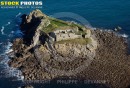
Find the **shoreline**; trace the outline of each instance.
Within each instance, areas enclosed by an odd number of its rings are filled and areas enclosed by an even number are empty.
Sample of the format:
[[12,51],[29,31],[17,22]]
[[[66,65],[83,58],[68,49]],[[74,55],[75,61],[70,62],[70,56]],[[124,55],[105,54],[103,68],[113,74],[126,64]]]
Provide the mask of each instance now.
[[[99,44],[99,45],[96,50],[96,55],[93,61],[92,62],[86,69],[79,73],[75,75],[71,75],[77,78],[85,78],[89,80],[105,80],[108,82],[106,83],[110,85],[114,88],[122,88],[126,87],[130,84],[129,81],[125,80],[125,78],[126,78],[130,80],[126,75],[129,75],[123,71],[128,71],[129,66],[126,65],[129,65],[129,60],[130,56],[127,55],[127,49],[128,45],[126,42],[126,35],[123,37],[118,35],[113,31],[98,30],[98,28],[95,30],[91,30],[92,34],[94,34],[95,35],[97,40],[96,40]],[[27,43],[26,39],[24,40],[20,39],[16,39],[13,44],[13,48],[16,55],[13,59],[9,61],[9,65],[12,67],[19,68],[22,72],[25,78],[25,80],[41,80],[45,78],[46,79],[52,79],[56,77],[58,77],[58,75],[55,76],[53,73],[48,73],[47,74],[46,69],[43,68],[33,53],[33,51],[32,49],[24,53],[24,49],[29,48],[31,48],[29,46],[24,44],[23,42],[25,42]],[[82,61],[77,62],[73,62],[74,66],[71,67],[70,63],[55,63],[52,62],[56,62],[52,60],[52,61],[49,59],[47,57],[45,62],[46,62],[49,64],[53,67],[57,67],[58,69],[62,69],[68,66],[71,70],[73,67],[81,65],[84,60],[85,59],[80,57],[76,59],[80,59]],[[119,81],[121,80],[128,81],[123,83]],[[25,35],[28,34],[28,32],[26,32]],[[45,54],[47,55],[49,54],[45,52]],[[27,27],[25,24],[24,27]],[[32,29],[33,30],[36,28]],[[27,56],[22,56],[25,55]],[[47,63],[42,63],[45,64]],[[49,63],[54,63],[51,64]],[[78,63],[79,65],[76,64]],[[118,72],[121,71],[123,72]],[[34,47],[33,49],[35,49]],[[81,46],[82,48],[82,45]],[[20,53],[17,53],[18,52]],[[58,65],[59,64],[61,65]]]

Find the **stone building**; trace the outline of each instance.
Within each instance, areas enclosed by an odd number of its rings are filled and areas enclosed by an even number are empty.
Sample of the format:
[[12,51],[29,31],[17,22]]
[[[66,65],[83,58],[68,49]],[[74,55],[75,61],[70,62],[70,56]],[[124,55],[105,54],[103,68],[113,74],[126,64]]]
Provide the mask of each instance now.
[[[71,28],[73,29],[69,28],[68,28],[66,29],[62,30],[64,29],[60,30],[58,28],[56,31],[48,33],[50,34],[48,35],[52,38],[53,38],[54,41],[69,40],[70,39],[83,38],[83,36],[82,34],[75,34],[78,33],[78,29],[76,28],[77,29]],[[92,31],[88,30],[83,31],[87,34],[85,36],[84,34],[84,38],[89,38],[91,36],[91,32]]]
[[82,38],[82,35],[77,35],[74,33],[60,33],[56,35],[56,41],[67,40],[69,39]]
[[55,41],[68,40],[69,39],[82,38],[82,35],[79,35],[75,34],[75,30],[76,31],[78,30],[71,29],[68,29],[64,30],[57,30],[53,32],[49,33],[49,36],[53,38],[54,38]]

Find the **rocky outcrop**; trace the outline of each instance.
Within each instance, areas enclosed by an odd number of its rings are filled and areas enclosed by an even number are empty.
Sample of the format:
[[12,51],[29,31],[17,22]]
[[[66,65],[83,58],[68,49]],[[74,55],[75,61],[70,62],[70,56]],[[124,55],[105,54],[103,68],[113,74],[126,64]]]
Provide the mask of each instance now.
[[24,39],[24,43],[27,45],[31,45],[33,40],[33,44],[36,45],[36,42],[40,39],[38,39],[40,35],[39,36],[41,28],[48,26],[50,24],[50,20],[49,22],[48,17],[39,10],[35,10],[33,11],[28,15],[26,15],[22,16],[22,20],[23,18],[21,25],[21,29],[24,34],[24,38],[23,36]]
[[89,53],[90,51],[88,49],[87,45],[73,44],[56,44],[55,47],[56,51],[60,54],[65,57],[68,56],[71,58],[72,57],[79,57],[86,58],[88,54],[89,57],[88,51]]
[[[22,16],[24,22],[22,22],[21,26],[21,30],[23,31],[25,35],[24,35],[23,39],[15,39],[13,43],[13,48],[15,56],[9,61],[9,65],[13,67],[18,68],[22,71],[25,77],[25,80],[38,79],[51,79],[60,76],[61,74],[65,76],[67,75],[71,75],[75,74],[73,69],[73,71],[70,70],[74,67],[68,66],[64,69],[69,69],[71,74],[65,74],[68,72],[63,72],[65,73],[64,75],[62,71],[60,72],[58,72],[50,69],[50,68],[47,67],[52,64],[49,63],[53,63],[53,65],[55,61],[57,64],[55,64],[54,67],[59,64],[57,62],[57,61],[61,61],[59,63],[65,62],[72,61],[75,59],[82,58],[81,60],[82,62],[82,59],[90,60],[95,57],[94,56],[93,54],[95,53],[96,48],[94,48],[94,46],[96,47],[97,46],[97,42],[90,36],[88,37],[91,37],[91,40],[96,42],[95,45],[91,42],[85,45],[75,44],[67,43],[61,44],[55,43],[58,42],[54,39],[54,36],[49,33],[48,34],[43,32],[42,30],[50,25],[51,23],[48,17],[40,11],[38,10],[34,10],[36,11],[32,11],[29,15],[27,15]],[[78,32],[78,27],[64,27],[68,29],[63,29],[67,32],[66,33],[70,32],[72,33],[68,35],[74,34],[73,30],[74,31]],[[75,39],[78,37],[74,37],[73,35],[68,38],[64,40],[71,39]],[[60,33],[56,33],[58,30],[55,31],[51,33],[55,33],[55,37],[56,36]],[[74,66],[78,66],[78,62],[76,62]],[[84,40],[82,36],[83,35],[80,35],[82,39],[83,40]],[[90,48],[93,48],[91,51]],[[62,31],[64,30],[60,30],[58,31]]]

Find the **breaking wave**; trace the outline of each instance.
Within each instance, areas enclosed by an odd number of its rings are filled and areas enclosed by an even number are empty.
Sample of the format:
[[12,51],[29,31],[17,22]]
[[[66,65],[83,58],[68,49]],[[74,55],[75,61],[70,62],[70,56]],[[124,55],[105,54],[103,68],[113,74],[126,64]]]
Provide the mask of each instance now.
[[0,74],[4,77],[8,78],[9,77],[16,77],[18,81],[19,80],[23,80],[24,78],[22,75],[21,71],[19,71],[19,70],[15,68],[9,67],[8,62],[10,60],[7,54],[12,52],[13,50],[11,48],[12,44],[13,43],[9,42],[8,43],[6,46],[5,53],[4,53],[0,55],[3,59],[1,60],[0,64],[2,67],[1,66],[2,70],[1,69]]
[[[15,68],[11,67],[9,67],[8,63],[10,59],[8,55],[9,53],[13,52],[13,49],[10,47],[12,47],[12,43],[8,41],[13,38],[11,37],[18,35],[18,34],[22,35],[22,34],[19,30],[18,26],[19,24],[17,23],[21,21],[20,20],[19,17],[21,14],[22,13],[18,13],[16,16],[16,18],[11,21],[7,22],[7,24],[3,25],[0,31],[2,35],[6,35],[4,31],[6,28],[6,27],[10,27],[8,26],[13,24],[15,29],[16,30],[11,30],[10,33],[6,34],[8,35],[8,38],[4,39],[9,42],[0,42],[1,47],[1,51],[2,51],[0,54],[0,77],[3,76],[1,77],[10,78],[11,77],[12,79],[12,77],[16,79],[17,80],[22,80],[23,81],[24,80],[24,76],[23,76],[21,71]],[[16,22],[17,19],[18,21],[18,22]]]
[[126,38],[130,37],[126,34],[122,34],[121,36],[125,38]]
[[11,23],[12,22],[7,22],[7,24],[3,25],[1,29],[1,33],[2,35],[6,35],[4,31],[6,26],[10,25]]

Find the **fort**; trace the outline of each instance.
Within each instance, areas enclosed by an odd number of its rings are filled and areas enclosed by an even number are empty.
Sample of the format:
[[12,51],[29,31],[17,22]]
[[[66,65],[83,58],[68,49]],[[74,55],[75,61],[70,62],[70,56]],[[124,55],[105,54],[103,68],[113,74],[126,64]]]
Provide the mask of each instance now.
[[56,36],[55,37],[56,41],[66,40],[69,39],[82,38],[82,35],[78,35],[74,33],[76,32],[73,31],[78,31],[76,28],[74,29],[70,29],[62,30],[58,30],[54,31],[54,33]]
[[78,34],[77,33],[79,32],[78,27],[73,27],[75,28],[68,28],[63,30],[61,29],[55,31],[50,33],[49,35],[53,38],[56,40],[54,41],[59,41],[72,39],[83,38],[90,38],[91,34],[91,31],[86,29],[85,32],[87,33],[84,35],[84,37],[82,33]]

